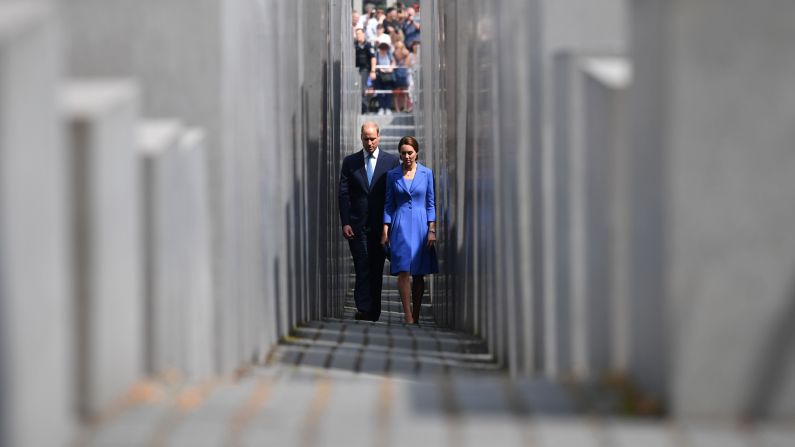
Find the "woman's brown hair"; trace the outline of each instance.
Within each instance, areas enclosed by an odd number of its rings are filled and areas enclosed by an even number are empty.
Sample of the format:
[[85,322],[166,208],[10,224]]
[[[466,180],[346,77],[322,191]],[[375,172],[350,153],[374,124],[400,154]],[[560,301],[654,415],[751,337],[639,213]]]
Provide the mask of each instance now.
[[419,153],[419,145],[417,141],[414,137],[410,136],[405,136],[400,139],[400,140],[398,144],[398,152],[402,146],[405,145],[409,145],[414,148],[415,152]]

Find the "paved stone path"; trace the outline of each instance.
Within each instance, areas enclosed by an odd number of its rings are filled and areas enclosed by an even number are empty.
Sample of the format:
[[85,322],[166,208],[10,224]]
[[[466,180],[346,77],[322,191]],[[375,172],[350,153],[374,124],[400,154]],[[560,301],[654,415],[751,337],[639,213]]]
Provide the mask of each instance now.
[[744,426],[676,424],[658,419],[619,418],[628,402],[620,389],[603,382],[564,384],[543,380],[510,381],[487,352],[481,339],[435,326],[428,305],[423,306],[420,326],[404,326],[394,277],[385,277],[382,319],[377,323],[354,321],[352,297],[346,305],[344,318],[311,322],[298,328],[260,363],[234,375],[198,383],[187,383],[169,376],[143,383],[82,432],[74,445],[111,447],[136,446],[176,447],[227,446],[371,447],[425,446],[642,447],[795,447],[795,426]]
[[628,419],[614,416],[621,411],[620,392],[598,383],[565,385],[545,380],[509,381],[496,365],[480,340],[468,335],[436,327],[426,304],[419,327],[403,325],[393,277],[385,278],[384,315],[379,323],[353,321],[352,301],[346,305],[346,318],[311,322],[297,329],[261,363],[232,376],[195,384],[167,378],[141,384],[115,408],[82,433],[75,445],[112,447],[133,446],[185,447],[216,446],[345,446],[414,446],[655,447],[691,446],[718,447],[792,447],[795,443],[795,429],[791,426],[742,427],[738,426],[674,424],[654,419]]
[[744,427],[720,425],[677,425],[656,421],[619,419],[588,412],[572,391],[548,382],[531,380],[512,382],[499,375],[449,374],[415,380],[399,375],[380,375],[333,368],[277,364],[257,366],[237,377],[195,384],[158,382],[146,385],[117,412],[109,414],[101,423],[84,433],[78,445],[105,446],[481,446],[536,446],[540,447],[611,446],[642,447],[648,446],[791,447],[795,438],[794,428],[785,426]]

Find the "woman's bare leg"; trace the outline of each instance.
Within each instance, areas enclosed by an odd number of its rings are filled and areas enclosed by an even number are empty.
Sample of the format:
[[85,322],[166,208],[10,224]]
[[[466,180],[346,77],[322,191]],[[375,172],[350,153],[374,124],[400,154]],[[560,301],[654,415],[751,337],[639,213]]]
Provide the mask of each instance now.
[[414,319],[412,318],[411,303],[412,292],[409,272],[399,272],[398,277],[398,287],[404,311],[404,319],[405,323],[412,324],[414,323]]
[[424,275],[416,275],[413,277],[412,290],[412,302],[413,306],[412,313],[413,319],[415,323],[419,321],[422,297],[424,293],[425,286],[424,279]]

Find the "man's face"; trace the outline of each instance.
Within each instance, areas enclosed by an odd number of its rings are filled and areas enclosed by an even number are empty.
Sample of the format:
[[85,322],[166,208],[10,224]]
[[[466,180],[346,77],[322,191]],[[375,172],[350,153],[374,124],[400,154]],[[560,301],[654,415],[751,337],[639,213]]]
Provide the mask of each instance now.
[[365,42],[365,33],[361,29],[357,29],[356,32],[356,41],[361,44]]
[[375,126],[365,126],[362,130],[361,136],[363,148],[365,150],[369,153],[373,153],[379,144],[379,137],[377,129]]

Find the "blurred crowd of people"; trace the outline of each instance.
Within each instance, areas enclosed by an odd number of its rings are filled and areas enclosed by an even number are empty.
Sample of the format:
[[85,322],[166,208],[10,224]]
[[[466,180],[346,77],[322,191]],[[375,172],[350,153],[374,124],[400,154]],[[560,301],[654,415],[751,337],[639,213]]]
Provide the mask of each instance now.
[[398,1],[392,6],[385,9],[376,7],[373,3],[365,4],[363,13],[353,9],[352,16],[356,66],[360,75],[362,98],[361,113],[391,114],[393,112],[411,112],[415,98],[414,87],[414,76],[419,60],[421,28],[418,2],[409,7]]

